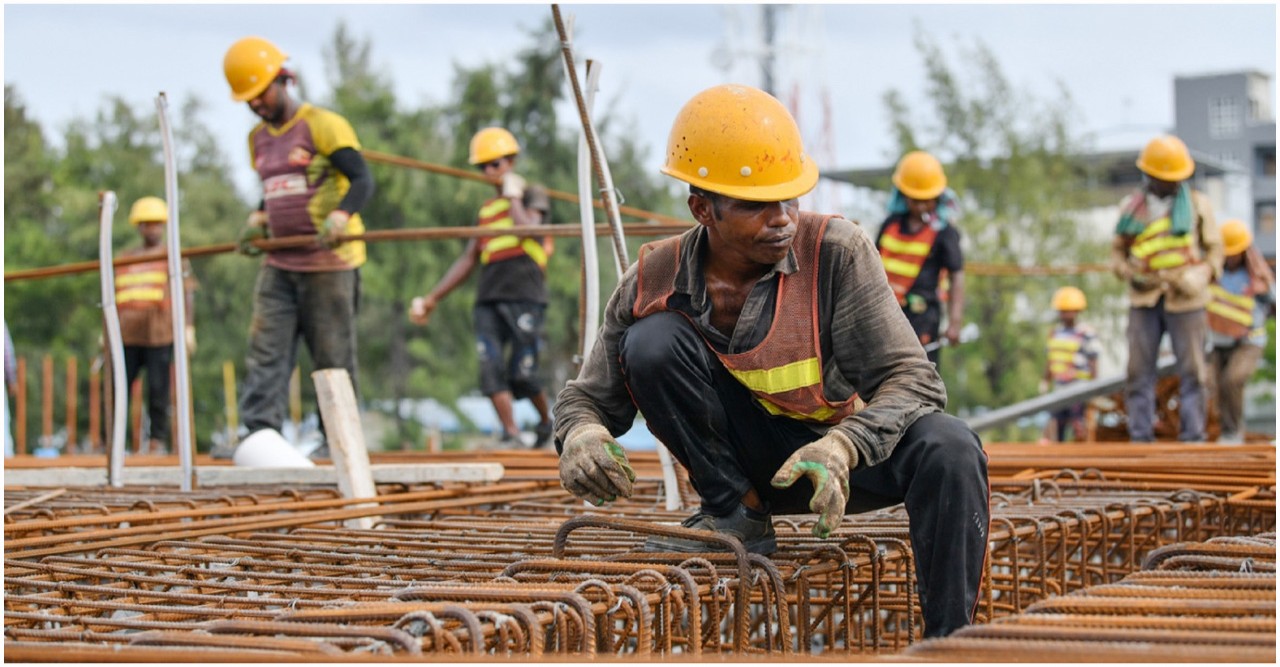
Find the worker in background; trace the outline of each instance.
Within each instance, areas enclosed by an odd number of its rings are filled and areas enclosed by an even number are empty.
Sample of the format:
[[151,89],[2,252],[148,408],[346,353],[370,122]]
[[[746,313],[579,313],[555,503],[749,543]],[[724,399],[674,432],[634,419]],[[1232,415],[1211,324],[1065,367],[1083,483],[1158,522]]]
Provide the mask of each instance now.
[[1196,167],[1184,143],[1176,137],[1164,134],[1148,142],[1135,163],[1144,175],[1144,185],[1123,199],[1110,257],[1113,273],[1129,285],[1128,362],[1125,401],[1131,442],[1149,442],[1155,439],[1155,392],[1158,353],[1162,336],[1168,332],[1176,359],[1179,388],[1180,441],[1199,442],[1205,439],[1205,363],[1206,325],[1205,308],[1209,295],[1208,285],[1221,274],[1223,258],[1222,243],[1208,200],[1186,183]]
[[[943,412],[947,393],[935,366],[929,363],[886,280],[870,237],[846,219],[799,211],[798,198],[815,187],[819,168],[804,151],[797,124],[781,103],[757,88],[723,84],[698,93],[679,111],[670,134],[663,173],[690,185],[687,206],[699,225],[681,235],[645,245],[610,299],[598,341],[578,376],[558,396],[555,409],[561,483],[571,493],[595,505],[631,496],[635,476],[616,438],[630,428],[638,409],[650,429],[687,470],[702,508],[683,522],[683,527],[734,536],[751,552],[768,555],[777,548],[773,514],[817,513],[813,534],[825,539],[840,527],[844,514],[905,503],[921,593],[926,637],[943,636],[970,622],[982,574],[989,518],[986,458],[980,440],[963,422]],[[646,551],[692,553],[726,550],[723,545],[694,538],[661,536],[647,540]]]
[[[149,195],[134,202],[128,220],[137,230],[142,244],[120,253],[120,257],[155,256],[153,260],[120,266],[116,271],[115,285],[125,363],[126,386],[130,386],[142,370],[146,371],[146,399],[149,433],[141,449],[142,453],[160,454],[168,451],[172,413],[170,385],[174,341],[167,254],[162,243],[168,218],[168,207],[163,199]],[[186,321],[184,331],[187,355],[195,354],[194,293],[196,285],[189,262],[184,259],[182,265],[184,280]]]
[[250,435],[265,428],[279,432],[286,413],[289,377],[294,369],[299,338],[306,343],[315,369],[344,368],[357,390],[356,316],[360,290],[359,268],[367,260],[364,241],[343,241],[341,237],[365,232],[360,213],[375,189],[355,132],[347,120],[333,112],[293,100],[289,86],[295,76],[284,66],[286,55],[273,44],[259,37],[247,37],[234,43],[224,56],[224,72],[234,100],[245,103],[262,120],[249,134],[250,159],[263,185],[263,196],[240,235],[239,252],[254,257],[263,251],[252,242],[265,238],[315,234],[314,244],[268,251],[257,278],[240,412]]
[[[1092,327],[1079,321],[1079,314],[1088,307],[1086,297],[1080,289],[1072,286],[1058,288],[1052,299],[1052,307],[1057,313],[1058,321],[1051,332],[1047,344],[1047,362],[1045,374],[1040,384],[1041,393],[1094,379],[1097,375],[1099,352],[1096,334]],[[1053,412],[1045,430],[1045,440],[1065,442],[1068,426],[1075,440],[1083,440],[1085,435],[1084,411],[1086,403],[1080,402]]]
[[[947,325],[944,336],[946,345],[959,344],[964,305],[964,272],[959,230],[954,226],[959,213],[956,194],[947,187],[947,180],[942,165],[932,154],[916,150],[908,153],[901,158],[893,174],[888,216],[880,228],[876,242],[890,285],[922,345],[938,342],[941,326],[942,300],[947,302]],[[928,359],[937,366],[940,346],[934,345],[928,352]]]
[[1210,396],[1216,400],[1221,428],[1219,443],[1243,443],[1244,423],[1244,387],[1256,369],[1267,342],[1266,319],[1275,312],[1275,277],[1262,255],[1252,244],[1252,233],[1241,220],[1229,220],[1220,227],[1225,258],[1222,276],[1210,286],[1211,297],[1206,307],[1210,331],[1209,374],[1211,389]]
[[[502,427],[501,446],[519,444],[519,430],[514,415],[514,400],[529,398],[541,417],[535,429],[534,447],[543,447],[551,440],[552,424],[547,397],[538,376],[541,341],[547,301],[545,270],[551,250],[550,239],[509,235],[472,239],[440,280],[426,295],[414,299],[410,311],[410,320],[424,326],[441,300],[470,277],[477,264],[481,270],[473,312],[479,359],[481,392],[490,398]],[[471,139],[469,161],[487,177],[496,180],[495,195],[480,207],[476,221],[478,227],[492,229],[534,226],[548,224],[549,199],[543,187],[529,184],[514,169],[520,147],[515,137],[504,128],[490,127],[479,131]]]

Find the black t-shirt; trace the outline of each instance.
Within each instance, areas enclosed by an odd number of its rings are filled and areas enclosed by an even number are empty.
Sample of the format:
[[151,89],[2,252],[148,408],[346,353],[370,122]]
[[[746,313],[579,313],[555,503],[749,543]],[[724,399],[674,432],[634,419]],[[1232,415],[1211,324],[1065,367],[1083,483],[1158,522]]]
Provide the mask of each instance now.
[[[916,280],[909,292],[923,297],[931,304],[939,302],[937,294],[940,272],[944,268],[953,273],[962,270],[964,265],[960,242],[959,230],[953,224],[948,224],[937,236],[930,252],[926,259]],[[875,246],[880,249],[881,239],[887,227],[892,224],[901,224],[905,219],[904,214],[887,218],[877,233]]]
[[[520,255],[512,258],[482,265],[477,290],[476,302],[515,301],[527,301],[544,304],[548,303],[544,269],[527,255]],[[542,211],[543,224],[549,224],[549,198],[544,188],[531,184],[522,199],[525,209]],[[540,237],[531,237],[536,241],[541,242]]]

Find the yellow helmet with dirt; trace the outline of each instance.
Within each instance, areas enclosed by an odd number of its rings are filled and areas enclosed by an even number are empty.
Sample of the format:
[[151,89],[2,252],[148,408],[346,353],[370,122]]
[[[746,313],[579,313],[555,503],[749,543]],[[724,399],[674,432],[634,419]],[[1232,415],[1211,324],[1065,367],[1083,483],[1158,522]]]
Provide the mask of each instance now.
[[469,163],[473,165],[481,164],[520,152],[520,147],[515,137],[506,129],[499,127],[487,127],[477,132],[473,137],[470,143]]
[[763,91],[749,86],[726,84],[704,90],[688,101],[678,113],[669,135],[665,163],[660,172],[701,189],[737,199],[767,202],[791,200],[809,192],[817,183],[819,171],[815,161],[805,153],[798,125],[782,103]]
[[915,200],[930,200],[939,197],[947,186],[947,179],[941,163],[932,155],[924,151],[916,150],[905,154],[900,160],[892,176],[892,182],[903,195]]
[[145,196],[135,201],[131,208],[128,220],[130,224],[136,226],[145,222],[152,222],[167,223],[168,215],[167,204],[163,199],[152,196]]
[[1087,306],[1087,302],[1085,294],[1079,289],[1073,286],[1065,286],[1058,289],[1055,293],[1052,299],[1052,308],[1058,311],[1083,311]]
[[1170,135],[1163,135],[1153,139],[1145,146],[1136,163],[1141,171],[1151,177],[1165,181],[1176,182],[1190,178],[1196,166],[1185,144],[1177,137]]
[[285,53],[268,40],[251,36],[239,40],[230,47],[224,57],[224,75],[232,90],[232,98],[237,101],[246,102],[259,96],[278,76],[287,57]]
[[1242,220],[1233,219],[1224,222],[1219,228],[1224,247],[1224,255],[1231,256],[1244,252],[1249,248],[1253,241],[1252,233]]

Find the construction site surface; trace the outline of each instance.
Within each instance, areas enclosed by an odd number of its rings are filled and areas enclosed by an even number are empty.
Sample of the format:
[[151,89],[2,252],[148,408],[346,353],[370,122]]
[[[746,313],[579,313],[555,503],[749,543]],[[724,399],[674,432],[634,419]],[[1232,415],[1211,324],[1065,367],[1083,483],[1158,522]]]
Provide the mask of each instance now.
[[[181,492],[172,484],[14,486],[23,475],[56,472],[48,463],[24,456],[8,461],[5,495],[5,660],[12,662],[236,662],[545,660],[702,661],[872,660],[966,662],[1274,662],[1276,658],[1275,445],[1120,444],[1034,445],[989,443],[992,516],[985,572],[974,624],[945,638],[925,640],[905,511],[900,507],[848,517],[828,540],[811,536],[812,515],[774,517],[780,550],[769,558],[747,553],[730,537],[728,553],[644,554],[639,547],[648,535],[690,533],[678,523],[699,501],[683,476],[678,480],[678,509],[670,510],[657,455],[632,453],[638,478],[632,499],[591,509],[559,487],[555,453],[529,451],[372,455],[377,496],[345,499],[335,483],[292,482],[284,469],[268,484],[204,456],[195,461],[202,474],[222,470],[219,482]],[[435,465],[491,481],[418,481],[402,472]],[[175,470],[175,457],[133,458],[128,469]],[[57,463],[102,469],[104,458],[88,456]]]

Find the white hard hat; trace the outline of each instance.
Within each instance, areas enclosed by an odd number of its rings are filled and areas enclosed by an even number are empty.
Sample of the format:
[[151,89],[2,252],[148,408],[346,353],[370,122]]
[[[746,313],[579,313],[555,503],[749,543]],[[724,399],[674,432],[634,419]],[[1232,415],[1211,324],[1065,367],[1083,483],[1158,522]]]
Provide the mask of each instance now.
[[295,468],[312,468],[316,464],[296,450],[276,429],[266,428],[257,430],[244,439],[235,450],[233,457],[234,465],[242,467]]

